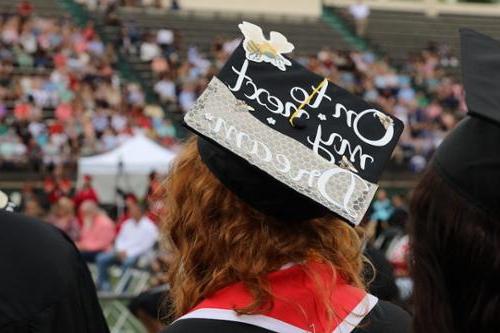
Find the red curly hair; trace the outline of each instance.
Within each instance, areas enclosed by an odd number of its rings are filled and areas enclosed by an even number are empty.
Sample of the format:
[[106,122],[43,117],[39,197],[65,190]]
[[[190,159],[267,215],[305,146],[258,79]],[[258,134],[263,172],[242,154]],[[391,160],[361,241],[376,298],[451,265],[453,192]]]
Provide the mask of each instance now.
[[[162,230],[174,251],[174,259],[169,269],[168,278],[171,285],[170,293],[175,315],[180,316],[188,311],[207,296],[228,285],[237,282],[243,282],[253,297],[253,303],[244,308],[234,310],[240,313],[249,314],[261,313],[272,307],[273,297],[265,277],[269,273],[278,269],[287,263],[314,260],[330,264],[333,268],[335,274],[339,274],[347,283],[362,288],[363,284],[360,277],[362,268],[361,242],[357,232],[351,227],[333,217],[319,218],[285,225],[276,219],[258,212],[229,191],[209,170],[202,161],[198,151],[196,138],[189,141],[178,158],[163,186],[166,211],[163,218]],[[324,296],[325,309],[330,312],[329,300]]]

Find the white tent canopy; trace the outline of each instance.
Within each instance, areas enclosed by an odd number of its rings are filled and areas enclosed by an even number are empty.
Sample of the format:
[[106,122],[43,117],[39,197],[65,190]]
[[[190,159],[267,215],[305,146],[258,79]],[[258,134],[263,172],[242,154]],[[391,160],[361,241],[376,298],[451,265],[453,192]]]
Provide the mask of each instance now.
[[146,137],[142,134],[138,134],[125,142],[114,150],[98,155],[80,158],[78,164],[78,178],[80,182],[84,175],[89,175],[93,176],[93,184],[98,194],[101,203],[114,203],[116,200],[116,189],[119,188],[126,192],[133,192],[139,197],[144,197],[148,184],[148,175],[153,171],[160,173],[166,173],[170,165],[176,154],[168,149],[162,147]]

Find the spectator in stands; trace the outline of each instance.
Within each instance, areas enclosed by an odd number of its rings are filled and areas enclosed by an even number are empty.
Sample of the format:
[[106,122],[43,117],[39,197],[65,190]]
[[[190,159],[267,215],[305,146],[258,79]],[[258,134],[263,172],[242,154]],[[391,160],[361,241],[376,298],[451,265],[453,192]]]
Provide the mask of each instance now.
[[84,175],[82,185],[80,189],[76,191],[76,193],[74,197],[75,206],[77,210],[78,211],[82,203],[89,200],[97,203],[99,202],[98,198],[97,193],[93,187],[92,184],[92,176],[88,175]]
[[116,230],[118,234],[120,230],[124,223],[131,218],[130,213],[130,207],[139,203],[139,201],[136,195],[132,193],[124,193],[123,191],[119,190],[118,191],[118,192],[122,197],[125,203],[123,212],[118,216],[116,226]]
[[193,106],[197,96],[195,91],[195,87],[194,83],[190,82],[186,82],[182,87],[182,89],[179,95],[179,104],[181,108],[182,111],[185,112],[189,111],[192,107]]
[[39,219],[43,219],[45,216],[45,212],[42,207],[39,201],[35,198],[31,198],[24,203],[24,208],[23,213],[28,216]]
[[393,210],[390,217],[388,221],[390,227],[400,228],[401,230],[405,230],[407,226],[408,216],[408,209],[405,201],[403,195],[394,195],[391,199]]
[[151,61],[156,57],[160,56],[161,54],[161,50],[159,46],[156,42],[154,36],[150,34],[148,34],[145,38],[140,47],[140,57],[142,61],[147,62]]
[[391,264],[394,270],[394,274],[396,278],[396,284],[399,290],[401,300],[406,301],[411,297],[413,286],[413,282],[410,276],[410,252],[409,235],[405,232],[401,232],[397,233],[394,233],[385,246],[384,250],[386,258]]
[[172,11],[176,11],[181,9],[180,4],[179,6],[179,1],[177,0],[171,0],[171,3],[170,8]]
[[28,18],[31,14],[33,11],[33,5],[27,0],[22,0],[17,6],[17,11],[20,16],[24,19]]
[[[388,250],[400,241],[399,240],[407,235],[408,212],[405,203],[400,195],[394,195],[391,200],[393,207],[386,224],[384,221],[383,227],[379,227],[378,233],[375,242],[375,246],[379,249],[387,253]],[[405,267],[407,266],[406,259],[406,254],[398,254],[399,261],[404,262]],[[405,245],[406,240],[397,246]],[[407,249],[401,251],[398,249],[399,252],[405,252]],[[405,273],[407,276],[407,269],[405,269]]]
[[94,200],[87,200],[81,203],[80,212],[83,222],[80,237],[76,244],[85,260],[89,262],[95,261],[96,256],[102,252],[109,250],[112,246],[115,235],[115,229],[113,221],[110,219],[104,211],[100,210]]
[[361,37],[365,37],[366,28],[368,23],[368,19],[370,12],[369,6],[361,0],[357,0],[355,4],[354,2],[349,8],[349,13],[353,18],[355,23],[356,31],[357,35]]
[[154,90],[158,95],[160,99],[162,102],[171,103],[175,103],[177,99],[176,92],[176,88],[175,84],[171,79],[169,74],[164,74],[161,79],[161,80],[157,82],[154,86]]
[[156,171],[151,171],[148,177],[149,178],[149,182],[146,194],[146,198],[153,198],[159,192],[161,185],[160,177]]
[[75,214],[75,209],[73,201],[67,197],[61,197],[55,205],[51,207],[51,212],[47,219],[47,221],[66,233],[73,241],[77,241],[79,238],[80,230],[80,226]]
[[158,231],[156,226],[144,213],[143,207],[137,203],[129,205],[129,210],[130,218],[124,222],[116,238],[115,244],[112,250],[99,254],[96,258],[96,262],[98,270],[98,275],[96,284],[98,289],[107,291],[111,290],[108,272],[109,267],[115,264],[120,264],[124,272],[136,263],[140,256],[152,249],[158,239]]
[[157,43],[161,48],[164,55],[168,56],[171,50],[170,48],[173,47],[174,39],[174,33],[171,29],[162,28],[157,31],[156,36],[156,41]]
[[387,221],[393,212],[393,208],[390,199],[388,198],[387,193],[384,189],[379,189],[376,196],[376,200],[372,203],[373,208],[373,212],[370,220],[377,221]]

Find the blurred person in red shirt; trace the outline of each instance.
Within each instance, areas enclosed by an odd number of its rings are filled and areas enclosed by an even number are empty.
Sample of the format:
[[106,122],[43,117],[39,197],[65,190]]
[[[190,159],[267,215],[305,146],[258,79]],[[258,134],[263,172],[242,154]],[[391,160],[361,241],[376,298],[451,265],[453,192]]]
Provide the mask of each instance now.
[[22,0],[18,5],[17,8],[17,12],[23,19],[29,17],[33,11],[33,6],[30,2],[26,0]]
[[16,119],[16,120],[20,121],[27,120],[29,119],[32,113],[32,108],[30,104],[25,102],[21,102],[16,105],[14,109],[14,115]]
[[112,246],[115,236],[115,227],[113,222],[104,211],[100,210],[95,201],[91,200],[86,200],[82,202],[80,209],[80,215],[83,220],[83,224],[79,241],[75,243],[81,253],[83,258],[88,262],[93,262],[99,253],[109,250]]
[[44,181],[43,187],[44,191],[49,203],[52,205],[56,204],[59,199],[64,195],[63,191],[60,189],[55,179],[51,176],[47,176]]
[[74,198],[75,206],[78,212],[80,208],[80,207],[83,202],[88,200],[97,203],[99,202],[97,194],[92,185],[92,177],[89,175],[84,175],[82,187],[76,191]]

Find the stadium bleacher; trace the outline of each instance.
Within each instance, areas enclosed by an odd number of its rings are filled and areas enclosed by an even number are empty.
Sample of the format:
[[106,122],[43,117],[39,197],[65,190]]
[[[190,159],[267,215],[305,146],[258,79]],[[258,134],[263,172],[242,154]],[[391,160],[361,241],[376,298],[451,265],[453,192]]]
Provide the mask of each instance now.
[[[178,11],[173,12],[164,10],[154,11],[138,8],[119,8],[118,13],[119,18],[122,23],[132,22],[142,32],[153,32],[160,28],[164,28],[179,32],[182,39],[180,54],[185,58],[187,49],[192,46],[196,46],[198,50],[209,58],[211,57],[211,50],[215,38],[234,39],[239,37],[238,32],[230,28],[236,26],[243,20],[250,17],[239,14],[224,14],[217,12]],[[280,31],[292,40],[297,41],[295,45],[299,55],[313,55],[320,49],[326,45],[333,45],[336,49],[347,50],[352,49],[352,45],[343,40],[341,35],[319,19],[259,16],[251,17],[252,22],[272,30]],[[150,64],[141,60],[137,54],[127,54],[124,58],[130,65],[132,69],[137,74],[148,92],[155,83]],[[98,25],[102,30],[106,39],[115,45],[119,44],[122,37],[120,27],[106,24],[102,14],[97,16]],[[179,114],[173,114],[174,118],[179,121]]]
[[[456,53],[459,49],[458,30],[461,27],[468,27],[490,35],[494,37],[500,37],[500,27],[498,17],[442,14],[434,17],[428,16],[422,13],[403,11],[372,10],[368,19],[367,38],[381,50],[392,58],[400,62],[407,58],[409,54],[416,52],[423,49],[428,46],[429,42],[444,43],[449,45],[452,51]],[[341,16],[352,24],[352,19],[347,15],[343,9],[335,8],[335,12],[343,14]]]
[[[251,19],[253,23],[264,27],[268,30],[280,31],[290,39],[296,41],[295,46],[300,55],[314,54],[325,45],[331,45],[343,50],[348,50],[353,47],[344,41],[339,33],[319,19],[305,18],[296,18],[226,14],[215,12],[178,11],[162,11],[155,13],[141,9],[124,8],[119,10],[119,16],[124,21],[132,20],[144,30],[153,29],[161,27],[182,31],[185,46],[196,45],[202,52],[209,52],[214,37],[222,35],[227,38],[239,38],[239,32],[230,28],[238,25],[242,20]],[[106,31],[113,35],[118,36],[117,27],[105,26]]]

